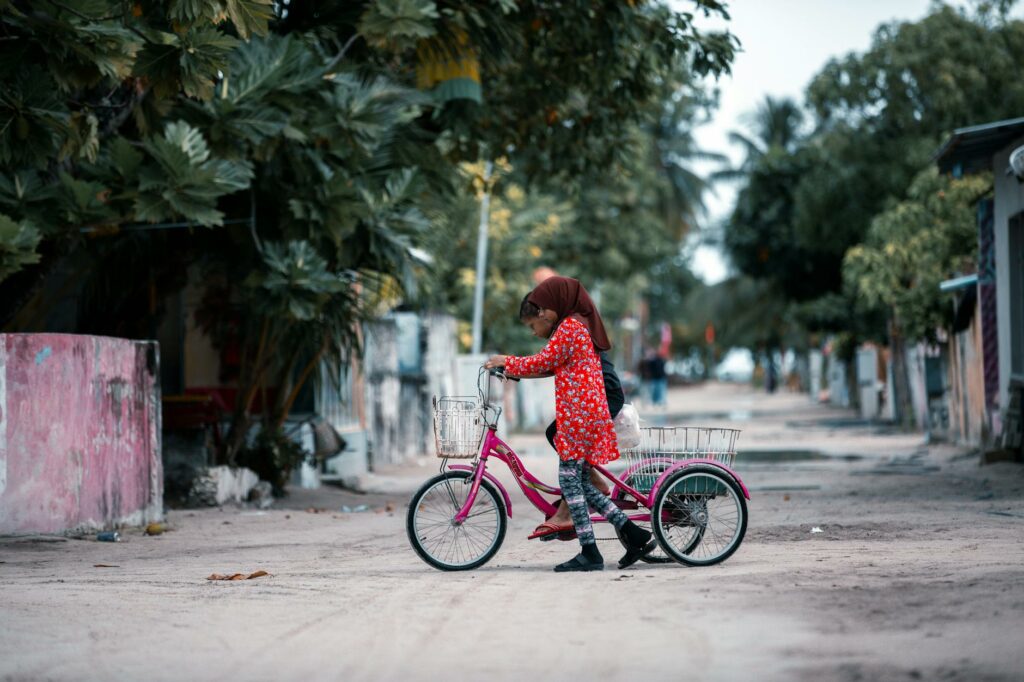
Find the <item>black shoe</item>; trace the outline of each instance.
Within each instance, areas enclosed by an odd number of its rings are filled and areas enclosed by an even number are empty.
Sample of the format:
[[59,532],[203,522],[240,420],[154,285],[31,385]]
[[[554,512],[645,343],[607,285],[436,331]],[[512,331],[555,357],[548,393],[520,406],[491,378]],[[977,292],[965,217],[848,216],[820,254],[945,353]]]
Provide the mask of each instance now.
[[633,521],[628,521],[622,529],[626,539],[627,551],[617,564],[619,568],[625,568],[635,563],[642,557],[655,549],[657,544],[652,538],[652,533],[638,526]]
[[579,571],[584,572],[604,570],[604,564],[603,559],[597,560],[590,560],[581,553],[572,559],[554,567],[554,572],[574,572]]
[[652,539],[644,547],[637,549],[628,548],[626,552],[620,559],[618,563],[618,568],[623,569],[632,565],[644,556],[653,551],[657,546],[657,542]]

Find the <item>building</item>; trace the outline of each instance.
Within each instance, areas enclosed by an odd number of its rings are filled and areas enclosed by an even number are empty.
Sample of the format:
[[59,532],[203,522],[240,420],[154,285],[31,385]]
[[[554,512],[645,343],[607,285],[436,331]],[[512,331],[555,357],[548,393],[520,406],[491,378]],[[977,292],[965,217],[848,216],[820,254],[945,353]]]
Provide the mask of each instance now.
[[940,171],[957,177],[990,170],[993,174],[993,197],[980,201],[978,213],[979,241],[979,268],[977,284],[977,303],[980,320],[981,358],[984,370],[984,392],[989,434],[988,445],[1009,450],[1020,450],[1022,441],[1021,394],[1024,390],[1024,181],[1024,169],[1010,169],[1010,154],[1024,147],[1024,117],[961,128],[955,131],[937,153],[935,159]]

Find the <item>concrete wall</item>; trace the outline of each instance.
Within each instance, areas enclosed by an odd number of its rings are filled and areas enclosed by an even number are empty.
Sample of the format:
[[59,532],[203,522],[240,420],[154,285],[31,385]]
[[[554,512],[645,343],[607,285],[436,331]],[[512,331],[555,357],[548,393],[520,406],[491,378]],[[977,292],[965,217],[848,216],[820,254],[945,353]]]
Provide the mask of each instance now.
[[[1012,329],[1011,322],[1018,319],[1013,312],[1013,306],[1024,306],[1024,301],[1016,300],[1011,293],[1012,280],[1010,274],[1012,267],[1019,267],[1020,253],[1011,253],[1009,231],[1009,218],[1024,210],[1024,186],[1012,175],[1006,175],[1005,170],[1008,166],[1010,152],[1024,143],[1024,138],[1020,138],[996,154],[993,161],[993,178],[995,189],[994,220],[999,358],[999,407],[1004,410],[1008,402],[1008,388],[1013,366]],[[1018,358],[1018,364],[1024,363],[1024,358]]]
[[0,534],[45,533],[146,523],[162,517],[163,474],[160,453],[160,401],[158,344],[139,342],[113,338],[56,334],[0,334]]
[[364,335],[365,343],[362,368],[365,379],[365,404],[366,426],[370,450],[370,470],[380,465],[398,464],[404,461],[404,443],[400,440],[401,398],[401,382],[398,371],[397,327],[394,321],[385,318],[364,324]]

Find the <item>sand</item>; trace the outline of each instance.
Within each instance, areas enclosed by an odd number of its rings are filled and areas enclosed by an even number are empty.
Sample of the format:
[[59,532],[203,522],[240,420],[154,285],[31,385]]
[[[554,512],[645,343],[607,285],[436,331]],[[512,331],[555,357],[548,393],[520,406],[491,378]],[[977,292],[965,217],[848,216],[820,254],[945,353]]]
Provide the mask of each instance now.
[[[744,427],[737,467],[751,490],[749,531],[740,549],[726,563],[706,568],[641,564],[624,571],[613,566],[622,549],[613,538],[600,543],[609,566],[603,573],[555,575],[550,568],[575,554],[575,544],[524,540],[540,518],[515,491],[505,544],[489,564],[472,572],[446,573],[431,569],[411,551],[405,532],[405,507],[415,486],[435,473],[436,459],[384,472],[390,494],[357,495],[329,488],[297,492],[271,510],[232,508],[169,511],[170,532],[153,538],[129,529],[120,544],[53,538],[0,538],[0,680],[510,680],[566,678],[601,680],[1021,680],[1024,668],[1024,466],[1006,463],[979,467],[976,453],[948,445],[925,445],[922,436],[859,423],[851,412],[813,405],[801,394],[766,396],[741,387],[714,384],[671,392],[669,415],[644,414],[650,420]],[[526,452],[528,465],[553,483],[555,463],[538,434],[510,438]],[[235,583],[206,581],[209,574],[262,571],[272,575]],[[830,456],[792,461],[765,451],[816,451]],[[369,504],[366,513],[340,513],[341,504]]]

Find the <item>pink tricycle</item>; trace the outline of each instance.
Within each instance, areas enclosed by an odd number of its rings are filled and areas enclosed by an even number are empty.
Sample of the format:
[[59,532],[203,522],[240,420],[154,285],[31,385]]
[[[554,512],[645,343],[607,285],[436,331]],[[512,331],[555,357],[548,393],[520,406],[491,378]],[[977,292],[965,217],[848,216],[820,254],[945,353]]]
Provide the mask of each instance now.
[[[593,467],[611,483],[611,499],[636,523],[650,525],[660,549],[642,558],[650,563],[675,561],[688,566],[706,566],[724,561],[740,546],[746,530],[748,490],[731,467],[739,430],[701,427],[656,427],[642,429],[641,445],[626,451],[612,467]],[[506,378],[499,370],[481,371],[478,377],[478,398],[448,397],[434,399],[434,425],[437,454],[442,458],[441,473],[426,482],[412,497],[407,516],[407,531],[413,548],[425,562],[440,570],[468,570],[482,566],[495,555],[503,542],[512,507],[508,492],[486,467],[494,458],[506,464],[526,497],[545,517],[554,513],[560,490],[539,480],[528,471],[515,451],[495,434],[501,408],[491,403],[491,377]],[[471,460],[468,464],[448,463],[452,459]],[[605,522],[604,516],[594,514],[593,522]],[[549,502],[543,495],[556,496]]]

